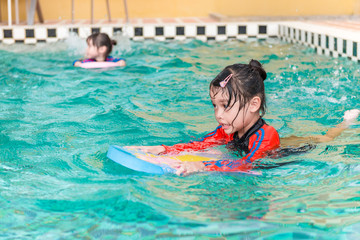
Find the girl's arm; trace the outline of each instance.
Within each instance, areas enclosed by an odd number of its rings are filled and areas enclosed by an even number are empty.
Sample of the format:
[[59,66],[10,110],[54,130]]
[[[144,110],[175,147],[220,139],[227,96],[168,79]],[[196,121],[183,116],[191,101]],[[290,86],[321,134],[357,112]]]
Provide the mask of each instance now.
[[[237,160],[228,160],[210,161],[188,162],[182,161],[184,162],[178,162],[172,163],[171,167],[176,168],[176,175],[186,176],[193,173],[198,172],[208,172],[212,171],[223,172],[246,172],[252,169],[252,163],[247,161],[247,156]],[[258,154],[253,157],[252,161],[259,158],[263,157],[267,154],[264,151],[263,154]]]
[[247,171],[252,168],[252,162],[256,160],[267,156],[269,152],[276,149],[280,147],[280,140],[279,136],[277,132],[274,128],[270,126],[266,126],[257,131],[254,135],[250,137],[249,142],[249,152],[245,156],[240,159],[236,160],[225,160],[204,162],[205,167],[204,168],[205,171],[211,171],[232,172]]
[[142,150],[143,151],[154,154],[177,154],[184,151],[197,151],[207,149],[207,148],[226,144],[229,140],[230,142],[231,137],[225,133],[221,127],[222,126],[218,126],[214,131],[206,135],[198,141],[193,141],[188,143],[184,143],[176,144],[172,146],[160,145],[162,146],[153,146],[135,147],[133,148],[138,148]]
[[221,126],[218,126],[214,131],[208,134],[203,137],[198,141],[192,141],[188,143],[184,143],[176,144],[172,146],[168,146],[162,145],[165,149],[165,154],[177,154],[184,151],[197,151],[206,149],[212,147],[221,145],[225,145],[229,140],[230,142],[231,137],[224,132]]
[[311,143],[316,143],[329,142],[333,140],[337,137],[355,121],[358,117],[360,113],[360,110],[356,109],[351,109],[353,110],[349,110],[344,113],[343,121],[335,127],[328,130],[326,134],[324,135],[317,135],[304,137],[292,136],[284,138],[281,139],[282,146],[297,146],[302,144]]
[[83,64],[82,63],[92,62],[96,62],[96,60],[92,59],[79,59],[81,60],[77,60],[73,61],[73,64],[72,65],[76,67],[79,67]]
[[107,56],[106,62],[116,62],[114,63],[118,64],[116,65],[121,67],[126,66],[126,62],[124,58],[115,58],[111,56],[109,56],[108,58]]
[[213,171],[228,172],[241,172],[248,171],[252,169],[252,162],[258,159],[265,157],[271,151],[276,149],[280,147],[280,141],[279,136],[276,130],[272,126],[267,126],[266,129],[261,129],[249,139],[249,153],[240,159],[230,160],[209,161],[199,162],[180,162],[173,166],[176,170],[176,174],[181,175],[186,175],[190,174],[194,172]]

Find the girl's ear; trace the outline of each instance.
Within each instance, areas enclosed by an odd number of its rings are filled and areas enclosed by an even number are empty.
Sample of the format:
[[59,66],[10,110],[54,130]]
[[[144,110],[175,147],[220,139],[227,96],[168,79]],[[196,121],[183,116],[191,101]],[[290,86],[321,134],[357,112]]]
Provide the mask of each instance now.
[[107,49],[107,47],[106,46],[102,46],[98,48],[98,50],[101,54],[105,54]]
[[249,109],[250,111],[255,113],[255,112],[259,111],[261,105],[261,101],[260,97],[256,96],[254,97],[250,100],[250,104]]

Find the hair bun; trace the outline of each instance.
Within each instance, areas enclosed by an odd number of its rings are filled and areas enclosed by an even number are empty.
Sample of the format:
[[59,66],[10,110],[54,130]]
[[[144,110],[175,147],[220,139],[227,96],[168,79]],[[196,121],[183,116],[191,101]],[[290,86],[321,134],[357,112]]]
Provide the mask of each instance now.
[[118,44],[117,43],[117,41],[115,40],[111,40],[111,44],[114,45]]
[[260,62],[256,60],[252,59],[249,63],[249,64],[252,68],[258,72],[263,81],[267,78],[267,75]]

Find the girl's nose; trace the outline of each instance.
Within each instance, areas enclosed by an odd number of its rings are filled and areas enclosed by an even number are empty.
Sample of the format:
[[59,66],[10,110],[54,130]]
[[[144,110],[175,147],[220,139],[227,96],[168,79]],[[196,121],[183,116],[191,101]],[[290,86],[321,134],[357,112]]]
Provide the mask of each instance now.
[[218,119],[222,119],[223,118],[223,114],[222,113],[224,112],[219,110],[215,112],[215,117]]

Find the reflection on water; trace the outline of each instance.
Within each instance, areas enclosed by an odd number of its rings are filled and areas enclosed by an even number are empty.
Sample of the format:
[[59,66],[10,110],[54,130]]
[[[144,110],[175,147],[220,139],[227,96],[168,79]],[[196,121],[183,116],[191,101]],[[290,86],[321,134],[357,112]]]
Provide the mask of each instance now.
[[74,35],[65,42],[32,46],[16,45],[10,46],[0,45],[0,68],[3,74],[0,78],[0,123],[0,237],[8,239],[62,238],[67,239],[142,239],[188,237],[238,237],[278,239],[284,238],[323,239],[345,238],[356,239],[359,235],[359,194],[360,126],[358,122],[332,142],[318,145],[311,151],[278,159],[264,159],[262,163],[291,162],[280,167],[259,170],[263,175],[224,174],[220,173],[190,175],[186,178],[170,175],[156,176],[134,172],[106,159],[108,145],[143,145],[172,144],[196,139],[213,130],[216,126],[208,93],[208,84],[224,66],[238,62],[248,62],[251,58],[260,60],[268,72],[266,87],[268,111],[264,119],[278,129],[281,137],[323,134],[329,128],[339,123],[345,110],[356,107],[359,101],[360,83],[358,65],[345,59],[335,59],[315,55],[313,50],[300,46],[286,44],[274,39],[263,41],[229,41],[220,43],[189,40],[182,42],[132,42],[124,35],[115,36],[118,43],[112,55],[127,58],[128,67],[108,70],[88,70],[71,67],[72,60],[82,58],[86,43]]

